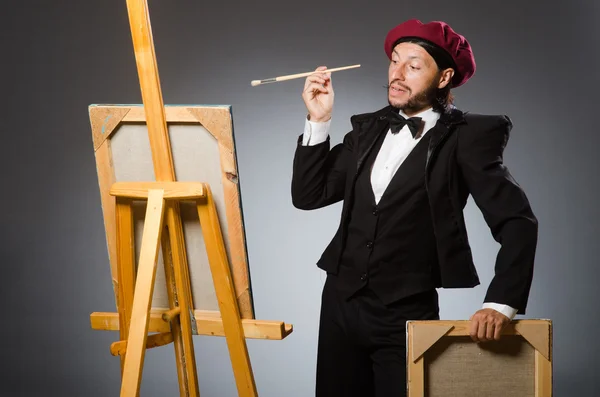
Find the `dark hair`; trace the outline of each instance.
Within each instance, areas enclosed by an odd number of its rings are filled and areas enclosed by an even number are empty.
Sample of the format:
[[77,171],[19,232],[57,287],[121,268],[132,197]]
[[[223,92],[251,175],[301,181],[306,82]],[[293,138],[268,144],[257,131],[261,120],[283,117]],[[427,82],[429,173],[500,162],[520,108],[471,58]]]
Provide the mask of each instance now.
[[[392,47],[393,48],[400,43],[404,42],[408,42],[416,44],[424,48],[432,57],[436,63],[440,72],[448,68],[452,68],[456,72],[458,70],[454,61],[448,52],[437,45],[427,40],[417,37],[403,37],[396,41]],[[437,90],[434,100],[432,104],[434,110],[442,113],[453,103],[454,97],[451,92],[452,86],[452,80],[443,88]]]

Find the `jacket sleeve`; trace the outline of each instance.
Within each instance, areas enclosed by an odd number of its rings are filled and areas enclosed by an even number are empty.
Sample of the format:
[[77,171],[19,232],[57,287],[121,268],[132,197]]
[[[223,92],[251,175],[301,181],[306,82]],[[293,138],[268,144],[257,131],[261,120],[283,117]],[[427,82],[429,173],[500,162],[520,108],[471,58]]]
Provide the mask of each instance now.
[[510,119],[504,115],[493,119],[491,127],[483,128],[466,128],[458,135],[458,162],[468,189],[491,231],[493,238],[501,245],[496,259],[495,274],[487,291],[485,302],[493,302],[508,305],[516,309],[518,314],[525,314],[528,298],[533,276],[534,261],[538,235],[538,224],[525,193],[513,178],[503,162],[503,154],[512,126]]
[[302,146],[302,136],[299,137],[293,162],[293,170],[291,192],[293,205],[297,208],[305,210],[317,209],[343,200],[345,190],[347,173],[352,157],[352,141],[351,135],[349,132],[344,138],[343,142],[335,146],[330,150],[330,137],[327,137],[326,141],[313,146]]

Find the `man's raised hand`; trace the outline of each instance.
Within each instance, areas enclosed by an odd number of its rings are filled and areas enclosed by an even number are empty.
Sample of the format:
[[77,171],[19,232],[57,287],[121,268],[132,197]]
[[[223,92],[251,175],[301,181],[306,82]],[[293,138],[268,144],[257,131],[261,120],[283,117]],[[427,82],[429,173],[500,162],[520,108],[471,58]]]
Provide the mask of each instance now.
[[[329,120],[332,114],[334,99],[334,93],[331,80],[331,74],[326,72],[310,74],[306,79],[302,96],[309,114],[310,120],[316,122],[324,122]],[[321,66],[316,69],[316,71],[321,71],[326,69],[326,66]]]

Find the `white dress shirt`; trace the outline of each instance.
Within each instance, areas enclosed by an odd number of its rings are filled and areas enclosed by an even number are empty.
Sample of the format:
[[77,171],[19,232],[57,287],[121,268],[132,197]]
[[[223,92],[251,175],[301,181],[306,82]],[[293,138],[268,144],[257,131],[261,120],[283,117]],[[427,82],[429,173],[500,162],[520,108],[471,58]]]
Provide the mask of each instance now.
[[[371,174],[371,183],[376,202],[378,203],[394,175],[404,161],[413,149],[426,134],[438,121],[440,114],[430,109],[418,113],[413,117],[421,117],[424,123],[422,134],[416,139],[413,138],[408,126],[404,126],[396,135],[388,131],[373,166]],[[328,137],[331,121],[323,122],[315,122],[311,121],[306,118],[302,144],[305,146],[312,146],[324,142]],[[483,308],[491,308],[504,314],[512,320],[515,317],[517,310],[507,305],[488,302],[483,304]],[[400,110],[399,114],[404,117],[409,117]]]

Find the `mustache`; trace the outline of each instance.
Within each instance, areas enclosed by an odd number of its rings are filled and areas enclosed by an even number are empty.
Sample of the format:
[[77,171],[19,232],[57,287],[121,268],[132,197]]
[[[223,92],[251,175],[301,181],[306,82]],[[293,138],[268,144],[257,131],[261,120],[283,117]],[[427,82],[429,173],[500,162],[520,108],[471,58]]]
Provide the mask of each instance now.
[[388,84],[384,85],[383,87],[387,89],[389,89],[390,88],[392,84],[396,83],[396,85],[409,92],[411,92],[410,88],[401,83],[398,82],[398,80],[394,80]]

